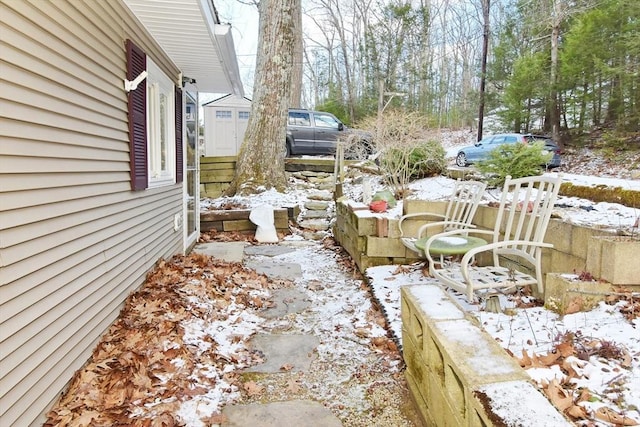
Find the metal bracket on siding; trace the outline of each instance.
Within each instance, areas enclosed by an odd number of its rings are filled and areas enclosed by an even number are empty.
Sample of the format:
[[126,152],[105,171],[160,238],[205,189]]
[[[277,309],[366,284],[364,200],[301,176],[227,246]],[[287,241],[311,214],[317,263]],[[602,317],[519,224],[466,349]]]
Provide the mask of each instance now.
[[124,89],[127,93],[136,89],[139,84],[148,76],[148,72],[145,70],[140,73],[133,81],[130,81],[126,79],[124,79]]

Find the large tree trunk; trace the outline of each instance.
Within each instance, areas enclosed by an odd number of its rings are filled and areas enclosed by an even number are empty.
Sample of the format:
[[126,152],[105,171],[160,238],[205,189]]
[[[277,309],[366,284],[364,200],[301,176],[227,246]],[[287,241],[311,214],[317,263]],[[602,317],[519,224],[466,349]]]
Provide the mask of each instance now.
[[303,69],[303,42],[302,19],[302,14],[301,1],[299,0],[294,2],[294,9],[292,14],[294,29],[294,41],[293,64],[291,83],[291,90],[289,106],[291,108],[301,108]]
[[238,157],[235,177],[226,194],[251,194],[262,188],[274,188],[281,191],[286,187],[286,178],[284,168],[286,126],[291,89],[291,81],[295,41],[293,12],[299,7],[300,0],[261,0],[259,4],[259,36],[254,90],[251,113],[244,139]]
[[560,0],[555,0],[553,4],[553,18],[551,36],[551,52],[550,77],[551,83],[550,100],[550,115],[552,138],[556,143],[562,146],[559,133],[560,129],[560,112],[558,94],[558,55],[560,30],[560,26],[564,17]]

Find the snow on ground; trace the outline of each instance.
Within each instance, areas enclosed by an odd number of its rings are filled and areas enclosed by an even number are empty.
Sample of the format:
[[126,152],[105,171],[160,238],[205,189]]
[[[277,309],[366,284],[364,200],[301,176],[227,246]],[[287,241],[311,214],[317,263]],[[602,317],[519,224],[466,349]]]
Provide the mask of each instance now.
[[[605,230],[631,230],[640,216],[640,208],[631,208],[618,203],[596,202],[575,197],[558,196],[555,212],[556,216],[569,223],[580,225],[590,225]],[[453,188],[455,180],[441,176],[413,181],[409,186],[411,193],[408,199],[427,200],[448,200]],[[635,181],[611,178],[588,177],[575,175],[563,175],[563,179],[584,185],[593,181],[593,185],[599,185],[603,183],[611,187],[636,188],[640,191],[640,181]],[[484,194],[481,204],[500,201],[500,191],[496,189],[490,189]],[[362,200],[362,186],[353,186],[344,190],[347,195],[354,200]],[[391,218],[401,218],[404,206],[400,200],[396,206],[388,210],[385,215]],[[375,191],[382,189],[383,185],[378,178],[369,178],[375,181],[373,187]],[[639,232],[636,226],[635,233]]]
[[[629,367],[624,367],[617,361],[594,355],[584,360],[573,360],[580,377],[570,378],[560,370],[558,365],[526,370],[537,383],[551,382],[554,378],[560,382],[568,381],[578,389],[588,389],[593,397],[582,405],[593,413],[603,406],[607,406],[619,412],[623,409],[628,417],[640,422],[640,335],[640,318],[626,320],[618,309],[626,304],[620,301],[614,305],[600,303],[594,310],[567,315],[563,317],[542,307],[515,310],[506,296],[500,295],[502,306],[508,314],[487,312],[479,305],[468,304],[464,296],[453,291],[449,291],[453,300],[462,308],[476,317],[485,330],[514,355],[520,356],[524,350],[530,355],[543,355],[554,350],[555,346],[565,337],[572,335],[576,342],[592,343],[597,341],[610,343],[625,351],[631,358]],[[382,306],[394,335],[401,344],[400,290],[403,286],[414,285],[435,286],[437,281],[424,275],[421,270],[422,265],[417,264],[409,266],[380,266],[367,269],[366,275],[376,299]],[[603,422],[593,424],[586,423],[582,425],[604,426],[611,425]]]
[[[571,381],[576,388],[582,387],[590,389],[593,397],[583,405],[593,412],[605,405],[628,411],[626,415],[640,421],[640,348],[639,319],[625,320],[615,305],[601,304],[590,312],[567,315],[561,318],[557,314],[540,307],[508,311],[510,315],[484,312],[480,307],[467,304],[459,295],[452,293],[452,297],[466,310],[472,313],[492,336],[515,355],[520,355],[524,349],[530,354],[549,352],[560,337],[569,333],[613,343],[631,355],[631,367],[623,367],[595,355],[575,365],[580,374],[577,378],[568,378],[556,367],[530,369],[531,378],[542,381],[554,379]],[[322,295],[315,292],[309,294],[320,320],[312,324],[297,320],[292,323],[298,331],[328,337],[319,348],[319,359],[328,363],[342,363],[334,351],[343,352],[342,357],[366,363],[371,362],[358,345],[350,345],[349,338],[341,335],[343,328],[356,329],[367,324],[363,317],[370,303],[354,290],[359,281],[344,277],[344,273],[331,268],[334,259],[326,259],[314,250],[304,249],[281,259],[302,264],[307,283],[322,283]],[[425,276],[418,265],[406,266],[384,266],[369,268],[366,275],[375,298],[383,308],[391,330],[399,343],[401,338],[400,305],[400,287],[410,284],[433,284],[433,280]],[[596,203],[585,199],[559,196],[557,203],[557,214],[564,221],[611,230],[632,229],[640,215],[640,209],[627,207],[616,203]],[[304,205],[310,189],[293,184],[286,194],[269,191],[247,198],[241,197],[218,199],[209,203],[237,203],[249,207],[266,204],[276,207]],[[581,169],[561,170],[565,179],[579,185],[602,185],[640,190],[640,181],[628,179],[620,167],[617,177],[613,166],[607,169],[612,176],[606,177],[580,174]],[[412,182],[410,198],[430,200],[447,200],[455,181],[444,177],[433,177]],[[463,133],[448,136],[444,145],[450,155],[454,155],[458,147],[473,140],[473,136]],[[362,201],[362,179],[346,182],[343,191],[348,198],[358,201]],[[402,214],[402,201],[384,215],[398,219]],[[499,200],[499,190],[489,190],[482,203]],[[366,177],[374,191],[384,188],[378,177]],[[361,391],[356,390],[346,399],[348,408],[361,397]],[[317,392],[327,394],[327,398],[337,398],[334,391],[328,393],[323,385]],[[382,335],[381,329],[373,328],[367,332],[369,337]],[[325,381],[335,384],[341,382],[340,378],[326,376]],[[583,425],[610,425],[603,422],[587,423]],[[397,367],[390,364],[389,369],[393,370]]]

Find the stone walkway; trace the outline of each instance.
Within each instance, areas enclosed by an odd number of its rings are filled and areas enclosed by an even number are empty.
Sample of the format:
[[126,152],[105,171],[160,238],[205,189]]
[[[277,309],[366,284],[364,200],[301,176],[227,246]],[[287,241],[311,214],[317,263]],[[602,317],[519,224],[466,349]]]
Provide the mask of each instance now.
[[[293,288],[275,289],[272,294],[274,305],[258,314],[271,322],[264,333],[255,335],[248,344],[263,356],[264,362],[244,370],[244,381],[255,383],[255,387],[265,392],[254,398],[250,396],[237,404],[226,406],[223,411],[226,420],[222,426],[254,427],[315,426],[420,426],[406,390],[403,375],[396,367],[401,363],[399,355],[388,357],[372,351],[354,336],[352,340],[333,340],[325,326],[312,325],[322,323],[316,314],[323,308],[312,305],[313,293],[332,292],[330,283],[308,277],[313,268],[289,261],[300,250],[313,250],[320,247],[317,243],[297,242],[253,246],[243,242],[205,243],[197,245],[193,251],[206,254],[228,261],[241,261],[247,267],[275,279],[288,279],[297,285]],[[334,272],[318,273],[318,279],[329,279]],[[344,291],[336,289],[338,296]],[[368,366],[362,366],[362,361],[366,361]]]

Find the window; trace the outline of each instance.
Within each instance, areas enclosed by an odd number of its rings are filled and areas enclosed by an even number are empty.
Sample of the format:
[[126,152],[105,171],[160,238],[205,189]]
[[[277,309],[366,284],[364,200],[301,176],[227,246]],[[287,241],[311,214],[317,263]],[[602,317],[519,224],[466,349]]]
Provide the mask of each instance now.
[[339,129],[339,123],[336,118],[331,115],[325,114],[319,114],[317,113],[314,115],[316,127],[322,127],[326,128]]
[[248,120],[249,118],[249,112],[247,111],[239,111],[238,114],[238,119],[244,120]]
[[195,110],[194,105],[190,104],[187,104],[185,108],[186,108],[185,116],[186,120],[190,121],[194,121],[195,119]]
[[232,117],[232,112],[228,110],[216,110],[216,118],[219,119],[231,119]]
[[289,112],[289,125],[296,126],[310,126],[310,117],[309,113],[299,112]]
[[183,182],[183,176],[183,102],[182,89],[178,87],[146,56],[145,52],[131,41],[126,40],[127,80],[132,81],[144,71],[148,72],[147,78],[142,81],[137,88],[128,92],[128,106],[131,188],[135,191],[157,186]]
[[151,59],[147,58],[147,68],[148,74],[147,81],[147,116],[148,138],[148,175],[150,187],[171,184],[175,183],[175,112],[174,87],[173,83],[155,64]]

